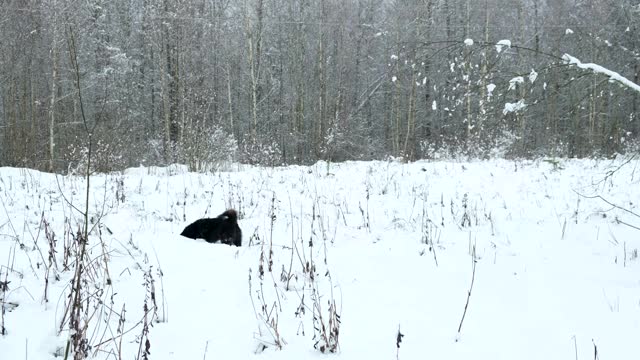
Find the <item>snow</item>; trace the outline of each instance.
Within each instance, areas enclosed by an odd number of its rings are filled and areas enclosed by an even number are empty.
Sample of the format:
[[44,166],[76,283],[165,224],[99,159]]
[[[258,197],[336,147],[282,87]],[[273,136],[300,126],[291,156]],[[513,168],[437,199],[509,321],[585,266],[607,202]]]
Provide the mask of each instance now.
[[[146,291],[142,272],[152,270],[160,320],[149,327],[150,359],[291,359],[320,358],[313,337],[313,284],[317,286],[323,318],[327,319],[329,299],[333,298],[340,316],[339,350],[334,359],[442,359],[567,359],[592,357],[595,344],[602,359],[634,359],[637,355],[637,335],[640,331],[639,232],[620,222],[638,225],[637,217],[595,198],[583,198],[576,194],[599,195],[638,214],[638,160],[632,161],[607,178],[624,160],[560,160],[556,162],[532,161],[351,162],[274,168],[229,165],[225,171],[205,174],[188,173],[183,166],[135,168],[119,173],[94,175],[91,180],[90,216],[95,219],[104,214],[89,239],[89,257],[101,265],[104,243],[113,284],[109,287],[99,276],[90,292],[106,302],[89,320],[89,339],[95,359],[112,359],[119,344],[123,359],[136,359]],[[0,337],[1,359],[51,359],[65,347],[68,332],[58,333],[73,271],[62,268],[64,242],[72,240],[82,216],[70,206],[84,208],[85,179],[14,168],[0,168],[0,281],[10,281],[2,299],[8,309],[3,320],[8,334]],[[240,211],[244,245],[238,248],[179,237],[185,225],[202,216],[215,216],[231,205]],[[47,302],[42,302],[48,251],[43,220],[48,223],[56,238],[57,281],[50,277]],[[272,346],[261,303],[276,324],[283,343],[281,351]],[[475,281],[460,335],[458,330],[472,277],[471,247],[476,246]],[[123,305],[127,308],[122,342],[108,340],[120,336],[118,321]],[[302,267],[313,262],[315,283]],[[263,281],[258,276],[261,254],[265,256]],[[398,327],[404,335],[399,349],[395,348]],[[260,355],[253,355],[260,342],[269,345]],[[280,275],[291,275],[289,291]],[[267,269],[272,249],[272,273]],[[297,311],[304,298],[304,313]],[[433,246],[422,241],[431,238]]]
[[509,40],[501,40],[497,42],[495,46],[496,46],[496,50],[499,54],[503,49],[505,47],[510,48],[511,46],[511,41]]
[[577,66],[579,68],[592,71],[595,73],[604,75],[608,77],[611,82],[616,82],[635,91],[640,92],[640,85],[636,84],[632,81],[624,77],[618,73],[610,70],[600,65],[592,63],[583,63],[578,59],[568,54],[564,54],[562,58],[565,64]]
[[518,76],[511,79],[510,78],[508,90],[512,90],[515,89],[517,84],[521,84],[524,83],[524,79],[522,76]]
[[474,40],[470,38],[468,38],[464,40],[464,43],[466,46],[470,46],[474,45]]
[[515,103],[505,103],[504,109],[503,110],[503,114],[505,115],[512,112],[516,112],[526,108],[526,103],[522,99]]
[[532,83],[534,83],[538,76],[538,73],[533,69],[532,69],[530,74],[529,75],[529,81]]
[[494,89],[495,91],[496,86],[495,84],[491,83],[487,85],[487,98],[489,98],[492,96]]

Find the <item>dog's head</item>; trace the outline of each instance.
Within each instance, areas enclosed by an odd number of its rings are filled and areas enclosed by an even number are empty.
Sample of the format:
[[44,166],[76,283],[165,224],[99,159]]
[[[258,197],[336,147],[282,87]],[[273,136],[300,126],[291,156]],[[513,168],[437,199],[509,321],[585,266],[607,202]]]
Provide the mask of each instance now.
[[201,226],[199,222],[195,222],[184,228],[184,229],[180,235],[188,238],[195,239],[202,236]]

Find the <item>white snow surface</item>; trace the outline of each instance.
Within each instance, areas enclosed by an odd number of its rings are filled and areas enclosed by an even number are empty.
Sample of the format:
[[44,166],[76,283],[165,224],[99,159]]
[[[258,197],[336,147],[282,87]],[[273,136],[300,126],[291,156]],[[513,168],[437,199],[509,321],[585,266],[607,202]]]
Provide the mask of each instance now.
[[[232,165],[228,171],[204,174],[188,173],[183,166],[136,168],[119,173],[94,175],[91,180],[89,214],[93,224],[103,215],[88,239],[88,256],[102,269],[106,254],[112,285],[98,276],[89,292],[106,306],[88,307],[90,354],[97,359],[114,359],[120,345],[123,359],[137,358],[146,290],[142,271],[152,270],[159,321],[149,327],[150,359],[327,359],[314,348],[313,286],[318,289],[322,316],[326,323],[332,297],[340,316],[339,349],[330,359],[561,359],[592,358],[595,344],[601,359],[637,359],[640,328],[640,232],[622,223],[639,225],[638,218],[599,199],[578,196],[595,194],[638,214],[640,201],[638,161],[612,160],[559,160],[559,168],[543,161],[355,162],[272,168]],[[63,269],[64,242],[72,240],[82,216],[70,206],[84,208],[85,180],[75,176],[58,176],[31,170],[0,167],[0,281],[9,283],[0,297],[7,311],[2,322],[8,334],[0,337],[0,359],[53,359],[64,347],[69,333],[60,329],[75,264]],[[181,229],[199,217],[214,217],[230,206],[238,210],[244,236],[241,248],[180,237]],[[55,234],[57,271],[51,268],[47,302],[43,302],[44,280],[49,257],[44,220]],[[261,305],[276,323],[283,349],[275,349]],[[472,278],[472,243],[477,255],[474,283],[460,335],[458,331]],[[124,304],[126,312],[122,342],[117,322]],[[264,280],[258,277],[261,254],[264,258]],[[395,347],[398,329],[404,334],[399,348]],[[269,346],[259,354],[253,354],[260,342]],[[316,271],[304,272],[307,263]]]
[[609,77],[610,81],[618,83],[635,91],[640,92],[640,85],[635,83],[623,76],[616,72],[610,70],[600,65],[592,63],[583,63],[578,59],[568,54],[564,54],[562,58],[565,64],[573,65],[578,67],[582,69],[590,70],[596,73],[602,74]]

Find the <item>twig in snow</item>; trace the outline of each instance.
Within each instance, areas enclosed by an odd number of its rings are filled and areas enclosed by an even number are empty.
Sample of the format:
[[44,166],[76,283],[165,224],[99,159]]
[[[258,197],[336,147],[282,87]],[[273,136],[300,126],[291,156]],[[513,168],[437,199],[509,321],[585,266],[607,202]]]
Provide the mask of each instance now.
[[203,360],[206,360],[206,357],[208,346],[209,341],[207,341],[205,347],[203,358]]
[[290,219],[291,217],[291,254],[289,270],[287,274],[287,279],[285,289],[287,291],[291,288],[289,287],[290,281],[293,276],[292,274],[293,258],[296,244],[295,244],[293,220],[293,212],[291,202],[291,198],[289,194]]
[[472,276],[471,283],[470,287],[468,291],[468,294],[462,317],[458,328],[458,337],[460,334],[461,330],[466,314],[468,308],[469,302],[473,287],[475,279],[476,261],[477,263],[476,254],[476,248],[475,243],[472,248]]
[[[614,208],[621,210],[635,217],[640,218],[640,214],[638,214],[628,209],[613,203],[606,199],[600,195],[589,196],[585,195],[573,190],[578,196],[583,197],[589,199],[599,199],[603,201]],[[616,223],[625,225],[629,227],[633,228],[640,231],[640,227],[632,224],[627,223],[621,220],[616,217],[615,219]]]
[[399,358],[399,351],[400,345],[404,336],[405,335],[401,333],[400,329],[400,325],[399,324],[396,340],[396,344],[397,348],[396,359],[398,360]]
[[640,214],[638,214],[632,211],[609,201],[600,195],[588,196],[580,193],[574,190],[575,193],[580,196],[589,199],[600,199],[611,206],[626,212],[636,217],[640,218]]

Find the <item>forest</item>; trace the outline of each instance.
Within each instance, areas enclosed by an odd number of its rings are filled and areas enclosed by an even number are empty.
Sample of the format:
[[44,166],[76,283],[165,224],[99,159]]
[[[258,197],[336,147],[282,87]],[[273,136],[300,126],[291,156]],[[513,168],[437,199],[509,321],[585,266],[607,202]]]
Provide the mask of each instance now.
[[[96,171],[111,171],[133,166],[181,163],[196,171],[211,169],[227,161],[266,165],[310,164],[320,160],[335,161],[401,158],[407,161],[458,157],[477,158],[606,157],[638,150],[640,92],[632,87],[640,82],[640,6],[631,0],[247,0],[85,0],[4,0],[0,2],[0,165],[67,173],[82,169],[91,151]],[[568,59],[594,65],[581,67]],[[613,77],[593,68],[608,69]]]

